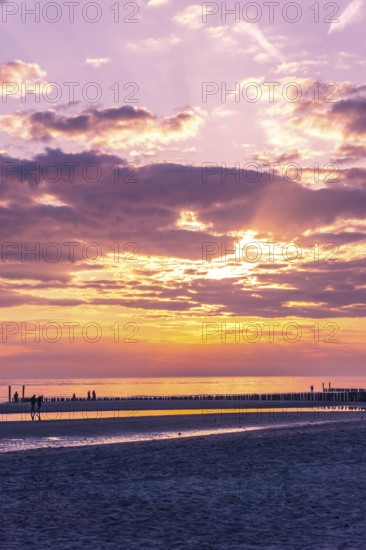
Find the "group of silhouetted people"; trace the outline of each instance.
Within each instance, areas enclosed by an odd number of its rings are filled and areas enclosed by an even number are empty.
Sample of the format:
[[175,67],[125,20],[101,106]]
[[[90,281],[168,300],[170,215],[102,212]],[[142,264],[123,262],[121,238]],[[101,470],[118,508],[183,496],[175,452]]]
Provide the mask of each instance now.
[[[92,392],[90,391],[87,392],[87,399],[88,401],[92,400],[95,401],[96,399],[96,393],[94,389]],[[77,399],[76,395],[74,392],[71,399],[72,401],[76,401]]]
[[[44,400],[43,395],[39,395],[37,399],[35,394],[31,397],[30,401],[31,405],[31,417],[33,421],[37,415],[39,421],[40,419],[41,421],[41,410],[42,404]],[[36,403],[37,405],[37,411],[36,408]]]
[[[31,404],[31,409],[30,411],[32,420],[34,420],[37,415],[39,421],[40,419],[41,421],[41,416],[40,416],[42,404],[44,402],[44,398],[42,394],[37,397],[34,393],[30,400],[29,400]],[[19,403],[20,401],[18,392],[16,391],[13,396],[13,402],[15,403]],[[23,396],[22,401],[24,401],[24,397]],[[37,411],[36,408],[36,404],[37,406]]]
[[88,401],[90,400],[94,400],[95,402],[96,398],[96,393],[94,389],[92,393],[92,395],[90,391],[88,391],[87,395],[87,399]]

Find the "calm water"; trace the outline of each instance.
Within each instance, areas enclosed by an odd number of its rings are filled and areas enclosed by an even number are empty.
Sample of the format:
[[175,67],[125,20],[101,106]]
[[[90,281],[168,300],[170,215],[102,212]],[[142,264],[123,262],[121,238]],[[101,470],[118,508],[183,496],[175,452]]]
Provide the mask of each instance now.
[[321,391],[323,382],[328,386],[329,381],[333,387],[345,387],[366,388],[366,377],[343,377],[339,376],[327,377],[222,377],[160,378],[74,379],[34,379],[22,380],[0,379],[0,401],[6,401],[8,396],[8,385],[12,385],[12,394],[17,390],[21,397],[23,383],[26,387],[25,396],[30,396],[34,393],[50,397],[71,397],[74,392],[77,397],[85,397],[88,390],[95,390],[98,397],[115,397],[169,395],[204,394],[268,393],[273,392],[308,391],[313,384],[315,391]]
[[[349,406],[345,405],[337,406],[326,405],[323,407],[302,407],[290,408],[282,407],[278,409],[270,408],[253,408],[247,409],[243,407],[219,409],[219,408],[184,409],[144,410],[121,410],[117,409],[109,410],[99,410],[77,411],[73,410],[63,411],[55,411],[48,408],[48,404],[45,404],[41,413],[41,421],[70,420],[68,421],[76,420],[117,419],[126,419],[163,416],[200,415],[203,419],[205,415],[236,415],[236,418],[245,418],[248,420],[251,416],[254,420],[263,416],[263,418],[269,417],[274,418],[287,417],[291,419],[300,417],[304,413],[308,414],[315,413],[319,416],[325,416],[338,413],[352,415],[365,410],[364,406]],[[25,404],[24,412],[18,413],[0,414],[0,422],[32,422],[28,404]],[[33,421],[38,422],[37,415]]]

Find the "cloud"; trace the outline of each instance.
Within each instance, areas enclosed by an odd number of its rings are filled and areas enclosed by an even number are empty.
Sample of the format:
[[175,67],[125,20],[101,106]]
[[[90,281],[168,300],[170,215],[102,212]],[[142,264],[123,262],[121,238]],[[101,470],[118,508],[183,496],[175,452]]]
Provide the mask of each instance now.
[[304,151],[300,151],[297,149],[288,149],[282,150],[279,148],[275,148],[270,150],[266,150],[255,153],[254,160],[259,161],[266,164],[273,163],[277,163],[281,165],[291,162],[297,161],[304,157]]
[[154,7],[168,4],[169,0],[148,0],[148,4],[147,2],[148,7]]
[[203,118],[199,110],[189,109],[180,112],[170,117],[160,118],[144,108],[129,106],[122,106],[103,109],[93,108],[71,116],[63,115],[55,110],[51,110],[28,113],[19,113],[0,116],[2,130],[17,138],[25,140],[37,140],[43,142],[54,140],[77,142],[81,140],[91,147],[99,147],[110,150],[118,150],[122,148],[139,146],[146,148],[152,147],[157,144],[166,144],[187,139],[189,137],[196,136],[203,122]]
[[223,107],[225,106],[222,106],[214,108],[211,114],[215,117],[224,118],[232,116],[237,114],[236,111]]
[[141,40],[127,43],[127,48],[131,50],[140,51],[144,53],[144,55],[154,52],[163,50],[180,43],[180,38],[173,34],[166,37],[156,38],[148,38]]
[[276,46],[273,41],[269,40],[258,26],[254,24],[246,22],[242,22],[238,29],[242,30],[244,34],[246,34],[252,38],[257,44],[270,58],[278,60],[283,60],[284,56]]
[[[254,183],[242,172],[238,183],[233,176],[223,183],[219,169],[204,182],[202,178],[202,168],[175,164],[159,164],[143,166],[136,173],[137,181],[125,181],[125,161],[114,155],[103,155],[92,152],[66,154],[59,150],[50,149],[28,161],[22,161],[4,156],[0,157],[1,195],[4,206],[0,206],[0,227],[4,242],[26,242],[31,249],[34,242],[44,243],[57,242],[65,252],[65,242],[77,242],[75,262],[65,259],[57,264],[23,262],[18,251],[3,262],[0,290],[6,308],[24,304],[65,308],[71,306],[120,307],[195,315],[255,315],[265,317],[282,316],[285,307],[288,314],[317,318],[364,315],[366,260],[353,263],[364,248],[366,240],[366,171],[344,173],[345,183],[336,187],[312,189],[284,181],[277,175],[272,182],[265,175]],[[228,251],[242,239],[263,243],[263,256],[256,262],[237,260],[231,255],[224,262],[217,256],[210,262],[202,262],[202,243],[218,243],[218,251],[224,245]],[[267,242],[278,242],[280,247],[295,241],[303,249],[304,258],[296,264],[277,256],[275,263],[266,261],[265,247]],[[138,244],[137,263],[115,261],[109,249],[114,242],[121,242],[121,257],[126,254],[122,246],[131,241]],[[82,253],[82,246],[92,242],[99,244],[102,254],[96,265],[88,263]],[[95,181],[86,180],[83,168],[92,163],[100,166],[100,177]],[[336,263],[324,261],[332,252],[323,246],[334,241],[340,248]],[[56,165],[61,168],[61,176],[57,181],[47,178],[44,168]],[[320,262],[314,261],[314,242],[320,243]],[[70,181],[69,165],[76,166]],[[244,237],[249,226],[254,235]],[[38,164],[40,177],[33,176]]]
[[[268,93],[262,95],[261,99],[263,108],[259,114],[260,118],[260,124],[267,135],[267,148],[277,148],[280,141],[282,151],[294,150],[303,151],[300,158],[305,159],[319,155],[329,159],[339,158],[341,163],[348,162],[345,153],[349,153],[349,161],[358,158],[362,158],[366,143],[365,133],[366,127],[365,111],[366,107],[366,86],[363,82],[355,87],[348,82],[314,82],[312,78],[284,77],[276,83],[271,104],[268,104]],[[314,141],[323,142],[318,151],[314,145]],[[344,157],[339,156],[338,152],[342,153]]]
[[351,136],[363,136],[366,129],[366,97],[357,97],[359,98],[343,99],[332,106],[330,117],[335,118],[338,123],[343,125],[346,135]]
[[193,4],[187,7],[181,11],[176,14],[173,19],[174,22],[180,25],[188,28],[194,30],[201,28],[204,24],[202,18],[202,5]]
[[36,63],[29,63],[19,60],[14,60],[0,65],[0,95],[3,97],[9,97],[18,98],[25,94],[26,89],[34,89],[34,83],[44,84],[45,82],[46,72]]
[[[204,27],[204,32],[208,38],[214,40],[220,50],[223,49],[233,51],[234,48],[236,52],[243,47],[242,43],[243,35],[249,38],[256,51],[254,56],[255,60],[260,62],[275,59],[278,61],[284,61],[284,57],[274,41],[267,37],[257,24],[241,21],[233,25],[207,25],[203,20],[203,9],[202,5],[192,4],[176,14],[173,19],[174,22],[181,26],[194,30],[202,30]],[[248,53],[248,48],[245,48],[245,52]]]
[[110,62],[110,58],[87,58],[86,60],[86,64],[92,65],[93,67],[98,68],[101,66]]
[[366,141],[365,135],[366,125],[366,97],[359,96],[354,98],[351,94],[331,103],[315,104],[308,102],[296,107],[294,112],[295,116],[289,121],[289,125],[298,131],[302,131],[309,136],[317,137],[334,142],[336,149],[345,146],[350,152],[350,146],[355,153],[355,146],[360,153],[360,147],[366,147]]
[[366,158],[366,145],[355,145],[344,143],[340,144],[342,145],[336,146],[335,150],[336,156],[333,157],[332,162],[340,164],[352,162],[355,162],[361,159]]
[[[254,24],[243,21],[233,25],[220,25],[207,27],[204,31],[206,35],[214,44],[218,50],[232,53],[233,51],[237,54],[239,51],[246,54],[250,52],[256,61],[261,62],[267,62],[274,59],[278,61],[284,61],[284,57],[276,44],[279,39],[268,38],[260,28]],[[246,39],[249,44],[242,42]]]
[[14,60],[0,65],[0,82],[11,82],[16,81],[17,82],[29,80],[33,80],[42,79],[46,76],[46,72],[40,68],[39,64],[35,63],[30,63],[24,62],[20,60]]
[[347,27],[354,24],[362,21],[363,0],[353,0],[345,9],[339,16],[339,21],[331,23],[330,28],[329,26],[328,34],[339,32],[343,30]]
[[328,64],[328,61],[320,59],[304,59],[299,61],[285,61],[276,67],[273,72],[276,74],[285,74],[287,75],[294,74],[294,75],[303,73],[308,74],[310,68]]

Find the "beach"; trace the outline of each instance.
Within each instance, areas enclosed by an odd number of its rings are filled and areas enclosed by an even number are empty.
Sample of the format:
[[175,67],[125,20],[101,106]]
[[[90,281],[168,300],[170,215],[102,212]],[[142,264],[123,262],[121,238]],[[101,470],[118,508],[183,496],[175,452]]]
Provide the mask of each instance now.
[[267,402],[230,400],[214,401],[158,400],[141,401],[130,399],[122,402],[114,401],[67,402],[45,403],[41,407],[40,421],[37,413],[32,417],[29,403],[7,403],[0,405],[0,453],[12,451],[53,447],[78,446],[109,443],[147,441],[180,437],[201,436],[231,432],[236,432],[293,425],[305,425],[311,423],[327,423],[341,420],[346,421],[366,418],[365,405],[361,403],[326,405],[314,402]]
[[[139,550],[143,548],[209,550],[264,549],[292,550],[313,549],[365,549],[366,525],[364,520],[366,511],[366,427],[364,419],[321,422],[287,427],[274,426],[264,429],[235,432],[216,435],[144,441],[66,448],[50,448],[0,453],[1,496],[0,533],[3,548],[112,549]],[[69,430],[80,432],[79,421],[68,422]],[[154,421],[157,431],[162,418],[141,419],[144,423]],[[54,422],[40,423],[43,430],[50,429]],[[81,424],[86,431],[97,420]],[[18,423],[25,427],[38,428],[34,424]]]

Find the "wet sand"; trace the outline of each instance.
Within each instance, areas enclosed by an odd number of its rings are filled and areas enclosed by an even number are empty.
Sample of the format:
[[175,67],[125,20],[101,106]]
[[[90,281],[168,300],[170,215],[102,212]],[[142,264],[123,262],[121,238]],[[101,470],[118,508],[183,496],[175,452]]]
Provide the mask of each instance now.
[[16,415],[8,415],[8,420],[0,422],[0,452],[7,443],[14,439],[21,440],[56,437],[61,438],[84,438],[92,442],[95,438],[118,437],[131,437],[137,434],[142,434],[150,437],[167,432],[176,434],[197,431],[237,429],[265,426],[273,427],[279,425],[288,424],[321,423],[333,421],[360,419],[366,419],[366,411],[316,410],[294,408],[268,408],[261,412],[257,408],[249,409],[238,409],[231,413],[225,411],[216,413],[217,409],[211,409],[209,413],[197,410],[197,414],[186,414],[184,409],[173,411],[178,414],[167,414],[163,416],[149,416],[149,411],[143,411],[147,416],[138,416],[138,411],[129,411],[128,416],[120,416],[118,411],[110,418],[99,418],[100,413],[96,410],[85,411],[83,419],[75,419],[72,415],[62,420],[48,420],[54,416],[54,412],[47,414],[46,407],[41,414],[42,421],[31,421],[29,413],[24,416],[24,420],[16,421],[11,421],[11,417]]

